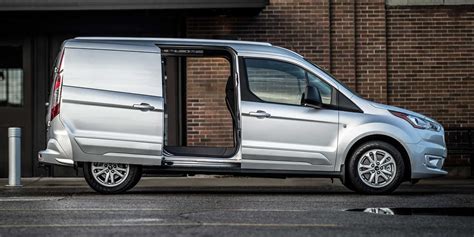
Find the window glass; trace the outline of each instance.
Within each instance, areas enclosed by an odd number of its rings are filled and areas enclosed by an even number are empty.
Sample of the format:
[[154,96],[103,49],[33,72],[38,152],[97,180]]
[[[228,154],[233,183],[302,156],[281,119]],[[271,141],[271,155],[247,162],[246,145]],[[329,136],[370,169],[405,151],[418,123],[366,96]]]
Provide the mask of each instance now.
[[310,73],[308,73],[308,81],[311,86],[318,88],[319,91],[321,96],[322,102],[323,104],[328,105],[334,105],[336,104],[334,99],[333,98],[333,87],[318,77]]
[[264,101],[287,104],[300,105],[306,84],[305,75],[305,71],[299,67],[288,63],[273,60],[261,59],[246,59],[247,74],[249,90],[259,98]]
[[64,59],[64,66],[66,66],[68,85],[71,86],[86,88],[92,88],[104,90],[155,96],[163,96],[162,89],[161,70],[161,55],[152,53],[146,53],[127,51],[101,50],[67,48],[65,52]]
[[305,61],[309,63],[326,74],[326,76],[327,76],[338,82],[338,84],[345,88],[345,89],[349,91],[353,94],[359,97],[362,97],[359,94],[350,87],[341,81],[336,78],[324,69],[305,58]]
[[0,106],[7,107],[21,107],[23,104],[23,80],[22,57],[22,47],[6,46],[0,46],[0,52],[2,52],[2,57],[0,57]]

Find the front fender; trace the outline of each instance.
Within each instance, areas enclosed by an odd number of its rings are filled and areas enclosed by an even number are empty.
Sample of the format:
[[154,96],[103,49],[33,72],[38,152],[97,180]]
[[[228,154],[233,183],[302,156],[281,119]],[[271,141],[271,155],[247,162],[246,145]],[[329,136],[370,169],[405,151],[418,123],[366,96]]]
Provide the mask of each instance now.
[[376,122],[369,122],[371,123],[366,123],[355,126],[346,125],[346,127],[342,126],[339,133],[338,153],[338,157],[336,163],[335,170],[340,172],[340,167],[344,164],[347,156],[352,147],[360,140],[369,136],[378,135],[386,136],[392,138],[396,140],[403,146],[406,151],[408,151],[407,144],[414,144],[420,142],[421,138],[412,130],[414,129],[407,126],[396,126],[388,123]]

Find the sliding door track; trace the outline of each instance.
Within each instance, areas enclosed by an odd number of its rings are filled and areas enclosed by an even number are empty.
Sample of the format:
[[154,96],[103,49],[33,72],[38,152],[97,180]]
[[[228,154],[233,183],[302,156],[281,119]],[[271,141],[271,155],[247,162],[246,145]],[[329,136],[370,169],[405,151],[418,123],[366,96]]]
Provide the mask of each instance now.
[[163,166],[168,167],[206,167],[219,168],[217,167],[233,168],[240,167],[242,161],[238,160],[229,158],[216,158],[194,157],[184,157],[173,156],[169,157],[164,157],[162,162]]

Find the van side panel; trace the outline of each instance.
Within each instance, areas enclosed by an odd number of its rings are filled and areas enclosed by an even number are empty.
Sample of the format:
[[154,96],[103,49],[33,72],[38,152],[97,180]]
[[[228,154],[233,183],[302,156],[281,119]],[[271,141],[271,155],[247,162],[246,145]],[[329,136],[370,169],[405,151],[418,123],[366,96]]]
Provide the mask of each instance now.
[[[155,53],[67,48],[65,54],[62,100],[60,119],[70,134],[73,150],[73,161],[95,161],[146,164],[160,164],[162,151],[164,111],[163,107],[161,69],[161,54]],[[147,103],[151,108],[145,109],[136,107]]]

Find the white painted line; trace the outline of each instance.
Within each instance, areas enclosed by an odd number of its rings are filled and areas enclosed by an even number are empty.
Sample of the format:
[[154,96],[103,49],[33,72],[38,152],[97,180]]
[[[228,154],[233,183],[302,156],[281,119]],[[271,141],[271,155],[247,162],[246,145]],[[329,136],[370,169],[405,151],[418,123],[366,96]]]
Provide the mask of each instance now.
[[4,202],[21,201],[54,201],[59,200],[65,197],[7,197],[5,198],[0,198],[0,202]]
[[122,221],[129,222],[163,222],[164,220],[165,219],[155,218],[136,218],[132,219],[126,219]]
[[56,209],[47,208],[35,209],[14,209],[9,208],[5,209],[0,209],[0,212],[7,211],[26,211],[30,212],[35,211],[181,211],[179,212],[188,211],[196,212],[205,211],[224,211],[247,212],[308,212],[313,210],[301,210],[291,209],[287,210],[283,209],[229,209],[221,208],[223,209],[218,208],[212,209],[201,209],[195,210],[197,209],[187,210],[178,209],[150,208],[78,208]]
[[76,224],[71,224],[10,224],[0,225],[0,228],[4,229],[7,228],[60,228],[83,227],[146,227],[148,226],[153,227],[157,227],[164,226],[162,227],[181,226],[195,226],[197,227],[202,226],[219,227],[223,226],[230,227],[260,227],[283,228],[299,228],[303,227],[310,228],[337,227],[339,226],[335,224],[328,224],[310,223],[306,224],[282,223],[138,223],[134,224],[128,223],[106,224],[99,224],[95,223],[87,224]]

